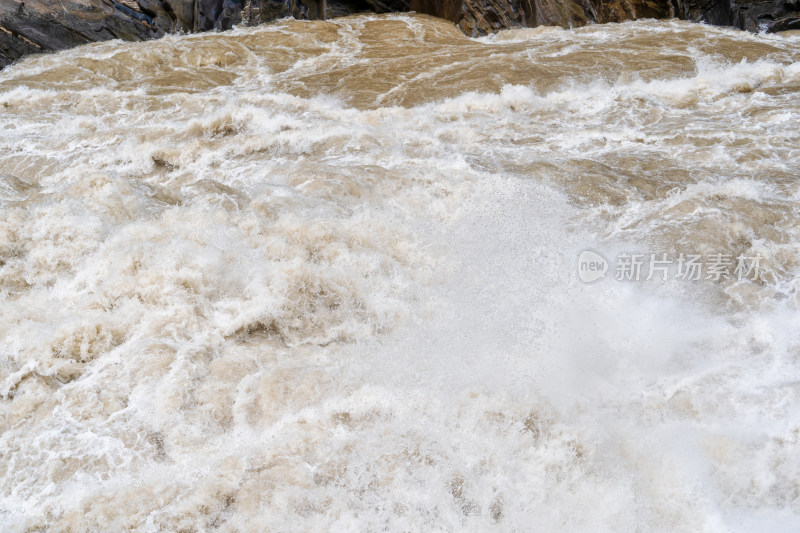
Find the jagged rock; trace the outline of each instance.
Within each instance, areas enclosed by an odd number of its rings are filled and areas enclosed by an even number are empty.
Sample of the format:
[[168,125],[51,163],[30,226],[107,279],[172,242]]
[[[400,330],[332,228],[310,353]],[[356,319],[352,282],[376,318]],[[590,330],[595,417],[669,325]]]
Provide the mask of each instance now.
[[592,22],[618,22],[643,18],[678,18],[740,28],[751,31],[780,31],[800,28],[800,0],[58,0],[0,0],[0,68],[27,54],[58,50],[86,43],[116,38],[127,40],[146,40],[177,32],[193,32],[228,29],[240,23],[253,25],[289,16],[299,19],[321,19],[367,11],[379,13],[411,10],[451,20],[467,34],[475,36],[510,27],[549,25],[576,27]]
[[455,22],[467,35],[476,36],[508,27],[523,26],[555,25],[567,28],[581,26],[591,22],[599,23],[620,22],[645,18],[677,18],[723,26],[731,26],[750,31],[781,31],[800,28],[800,0],[565,0],[412,0],[411,8],[416,11],[445,18]]
[[347,15],[364,12],[384,13],[409,11],[410,7],[409,0],[246,0],[243,9],[241,19],[246,24],[253,25],[278,19],[284,17],[292,16],[298,19],[309,19],[313,20]]
[[[25,54],[61,49],[85,43],[115,38],[138,40],[155,37],[163,33],[153,26],[153,21],[143,12],[137,12],[123,5],[118,9],[113,2],[105,2],[98,0],[66,0],[62,3],[37,0],[0,0],[0,62],[7,63]],[[123,13],[122,9],[126,9],[131,13]]]
[[37,52],[58,50],[86,43],[117,38],[135,41],[156,38],[172,32],[194,32],[218,29],[228,29],[240,22],[243,0],[61,0],[57,2],[42,0],[0,0],[0,67],[24,55]]

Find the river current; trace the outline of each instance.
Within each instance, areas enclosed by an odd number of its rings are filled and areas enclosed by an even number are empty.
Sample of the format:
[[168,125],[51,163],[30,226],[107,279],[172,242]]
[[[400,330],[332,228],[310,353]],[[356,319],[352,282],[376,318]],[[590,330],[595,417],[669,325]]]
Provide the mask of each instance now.
[[643,21],[576,28],[515,29],[472,40],[448,22],[418,15],[360,16],[324,21],[295,21],[139,43],[107,42],[25,59],[0,72],[0,528],[11,531],[644,531],[798,531],[800,520],[800,33],[758,35],[678,21]]

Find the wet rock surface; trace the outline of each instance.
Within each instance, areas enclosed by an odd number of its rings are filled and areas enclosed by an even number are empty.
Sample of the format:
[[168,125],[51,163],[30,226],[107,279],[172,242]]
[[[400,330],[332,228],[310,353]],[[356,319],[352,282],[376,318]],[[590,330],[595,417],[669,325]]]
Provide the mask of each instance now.
[[25,55],[63,49],[82,44],[109,39],[142,40],[160,37],[167,33],[224,30],[241,23],[253,25],[286,17],[301,19],[321,19],[363,12],[387,13],[411,10],[451,20],[468,35],[478,36],[509,27],[551,25],[569,28],[592,23],[619,22],[644,18],[677,18],[739,28],[750,31],[782,31],[800,28],[800,0],[481,0],[61,0],[57,2],[42,0],[0,0],[0,68]]
[[452,20],[468,35],[476,36],[508,27],[551,25],[569,28],[592,23],[620,22],[645,18],[675,18],[724,26],[730,26],[750,31],[763,31],[774,32],[800,28],[800,0],[746,1],[734,0],[498,0],[412,0],[412,10]]

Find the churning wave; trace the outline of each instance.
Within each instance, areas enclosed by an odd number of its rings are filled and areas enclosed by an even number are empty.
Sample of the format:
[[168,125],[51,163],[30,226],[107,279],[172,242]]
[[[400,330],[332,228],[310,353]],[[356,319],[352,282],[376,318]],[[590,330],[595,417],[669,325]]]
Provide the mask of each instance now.
[[[0,450],[0,520],[8,530],[307,530],[792,531],[799,527],[800,399],[798,286],[800,215],[800,39],[795,35],[755,35],[681,22],[645,21],[568,30],[545,28],[514,30],[470,40],[448,23],[423,16],[388,15],[310,22],[289,21],[223,33],[172,37],[145,43],[106,42],[24,60],[0,73]],[[764,276],[752,279],[659,280],[580,282],[575,261],[587,247],[609,259],[631,252],[761,257]]]

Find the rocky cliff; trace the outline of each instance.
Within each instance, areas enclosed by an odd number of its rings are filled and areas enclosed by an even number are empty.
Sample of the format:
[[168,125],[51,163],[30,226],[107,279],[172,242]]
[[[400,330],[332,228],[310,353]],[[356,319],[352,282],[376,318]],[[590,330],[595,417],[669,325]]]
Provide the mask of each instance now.
[[301,19],[319,19],[361,12],[379,13],[412,10],[448,19],[454,22],[468,35],[477,36],[508,27],[550,25],[573,27],[593,22],[617,22],[642,18],[677,18],[735,27],[751,31],[778,31],[800,28],[800,0],[0,0],[0,68],[26,54],[63,49],[85,43],[109,39],[141,40],[155,38],[171,32],[192,32],[227,29],[236,24],[256,24],[289,16]]
[[781,31],[789,29],[800,29],[800,0],[557,0],[412,0],[411,8],[416,11],[446,18],[455,22],[469,35],[475,36],[499,29],[515,26],[555,25],[565,27],[581,26],[590,23],[619,22],[644,18],[676,18],[738,28],[751,31]]

